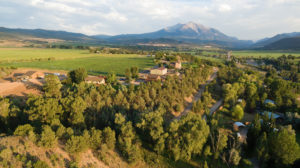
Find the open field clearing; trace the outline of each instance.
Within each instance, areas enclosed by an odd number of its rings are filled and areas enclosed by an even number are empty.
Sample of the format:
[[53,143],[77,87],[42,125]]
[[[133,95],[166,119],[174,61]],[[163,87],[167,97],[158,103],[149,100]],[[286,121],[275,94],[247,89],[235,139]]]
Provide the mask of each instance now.
[[[9,49],[0,49],[0,66],[11,66],[18,67],[35,68],[55,70],[66,70],[68,71],[80,67],[85,67],[90,74],[105,74],[109,72],[113,72],[119,75],[123,75],[126,68],[131,68],[129,67],[136,66],[142,68],[150,67],[154,65],[153,59],[145,56],[136,55],[132,54],[91,54],[86,50],[72,50],[50,49],[15,49],[11,48]],[[49,61],[48,58],[55,58]],[[37,59],[41,59],[40,61]]]
[[250,51],[244,50],[246,51],[233,51],[232,54],[233,56],[240,57],[270,57],[268,58],[275,57],[279,57],[283,55],[283,54],[287,55],[300,56],[300,52],[296,52],[278,51]]

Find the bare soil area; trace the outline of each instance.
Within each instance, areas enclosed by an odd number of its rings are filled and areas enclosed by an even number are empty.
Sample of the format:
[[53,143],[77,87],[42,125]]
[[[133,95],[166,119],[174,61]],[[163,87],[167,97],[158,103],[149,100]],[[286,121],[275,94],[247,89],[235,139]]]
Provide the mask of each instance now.
[[20,81],[16,82],[12,80],[15,75],[18,74],[23,74],[29,71],[35,71],[45,73],[57,73],[66,74],[66,72],[64,71],[57,71],[43,70],[37,69],[21,68],[23,69],[18,69],[13,71],[12,74],[0,80],[0,96],[4,96],[2,97],[9,96],[26,96],[30,94],[38,95],[41,94],[42,90],[42,87],[44,83],[44,79],[30,79],[26,81]]

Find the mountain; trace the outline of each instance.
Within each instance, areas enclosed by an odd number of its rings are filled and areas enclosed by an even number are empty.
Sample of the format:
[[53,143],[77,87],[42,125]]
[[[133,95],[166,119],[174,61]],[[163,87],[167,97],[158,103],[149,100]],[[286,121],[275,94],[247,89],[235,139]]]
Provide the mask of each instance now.
[[1,38],[16,39],[36,38],[55,39],[57,39],[69,41],[85,41],[96,40],[96,39],[80,33],[74,33],[63,31],[58,31],[39,29],[12,29],[8,28],[0,27],[0,36]]
[[287,33],[279,34],[269,38],[265,38],[256,42],[252,47],[253,48],[264,48],[264,47],[273,43],[280,40],[287,38],[300,37],[300,32],[294,32],[292,33]]
[[298,37],[293,37],[281,39],[270,44],[268,44],[261,49],[270,50],[300,50],[300,36]]
[[[114,36],[105,39],[113,43],[123,43],[132,42],[136,40],[140,42],[143,41],[149,41],[157,39],[169,39],[178,42],[178,41],[186,43],[199,44],[203,45],[207,44],[212,45],[217,45],[227,47],[243,47],[251,45],[253,41],[248,41],[238,40],[237,38],[228,36],[221,32],[213,28],[209,28],[199,24],[192,22],[185,24],[177,24],[173,26],[169,27],[153,32],[141,34],[126,34]],[[96,37],[98,36],[93,36]]]

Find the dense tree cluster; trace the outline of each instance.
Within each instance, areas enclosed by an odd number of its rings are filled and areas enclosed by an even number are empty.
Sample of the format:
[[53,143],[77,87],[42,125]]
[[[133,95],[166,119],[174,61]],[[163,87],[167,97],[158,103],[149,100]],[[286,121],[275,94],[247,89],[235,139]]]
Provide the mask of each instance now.
[[[289,166],[299,159],[299,146],[296,142],[294,130],[290,127],[278,126],[270,117],[264,117],[262,123],[258,115],[250,127],[246,146],[242,145],[235,133],[231,131],[226,124],[222,123],[221,114],[226,114],[234,121],[240,121],[247,112],[253,113],[259,107],[267,109],[264,103],[267,98],[275,101],[276,105],[273,110],[287,109],[291,112],[296,113],[295,94],[300,92],[298,86],[275,76],[263,76],[251,70],[242,70],[237,68],[234,63],[219,67],[218,78],[212,85],[219,86],[224,104],[220,113],[212,115],[208,113],[214,101],[211,89],[207,88],[198,101],[193,104],[192,111],[179,119],[174,118],[173,113],[182,112],[186,104],[186,99],[198,91],[212,73],[212,65],[188,54],[179,57],[174,53],[156,52],[156,59],[161,59],[173,61],[179,59],[186,62],[187,66],[183,68],[181,76],[169,76],[164,80],[142,83],[138,86],[130,85],[126,86],[118,83],[114,74],[108,74],[106,84],[97,86],[83,82],[87,74],[85,69],[81,68],[70,71],[67,80],[62,84],[56,76],[49,75],[45,78],[46,83],[43,88],[45,94],[38,96],[29,96],[25,102],[20,102],[5,98],[0,98],[0,130],[3,134],[20,136],[35,143],[39,146],[48,149],[63,143],[64,150],[75,156],[90,149],[101,158],[104,153],[109,150],[117,150],[124,159],[130,163],[142,161],[159,164],[159,157],[165,157],[174,161],[187,163],[194,159],[198,167],[251,167],[251,162],[247,159],[253,152],[258,158],[261,165],[276,164],[283,166]],[[126,75],[128,79],[136,78],[138,74],[138,68],[127,69]],[[46,166],[44,162],[38,160],[32,165],[37,167]]]

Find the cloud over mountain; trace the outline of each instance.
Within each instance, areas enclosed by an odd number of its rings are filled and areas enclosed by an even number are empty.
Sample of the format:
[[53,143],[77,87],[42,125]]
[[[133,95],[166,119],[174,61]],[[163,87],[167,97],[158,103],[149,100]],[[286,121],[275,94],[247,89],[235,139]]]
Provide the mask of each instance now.
[[244,39],[258,39],[262,37],[274,35],[278,33],[299,31],[300,27],[300,1],[294,0],[228,0],[138,0],[56,0],[0,0],[0,26],[10,27],[37,28],[63,30],[88,34],[108,34],[139,33],[150,32],[169,25],[173,25],[179,22],[185,22],[190,20],[210,26],[224,31],[224,33]]

